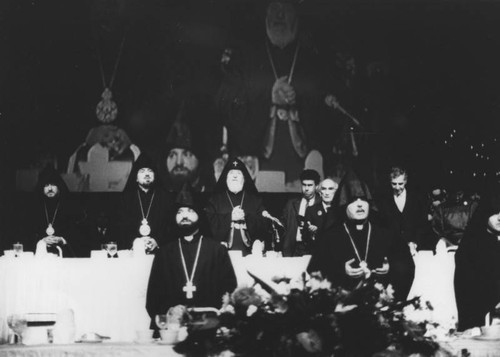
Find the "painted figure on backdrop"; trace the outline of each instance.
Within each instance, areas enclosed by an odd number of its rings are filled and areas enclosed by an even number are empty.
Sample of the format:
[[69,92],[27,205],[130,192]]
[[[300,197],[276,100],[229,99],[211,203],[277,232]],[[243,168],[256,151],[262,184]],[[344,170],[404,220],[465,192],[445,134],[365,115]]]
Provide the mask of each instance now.
[[300,174],[302,197],[290,199],[285,206],[282,214],[285,231],[283,241],[283,256],[289,257],[292,256],[300,256],[311,253],[308,241],[306,243],[304,231],[308,229],[305,218],[306,209],[320,202],[320,198],[316,191],[320,180],[319,174],[314,170],[305,170]]
[[362,182],[353,173],[347,173],[339,187],[338,200],[339,213],[341,217],[339,222],[323,232],[318,241],[318,246],[313,256],[309,267],[310,271],[320,271],[335,285],[339,285],[351,290],[364,277],[368,277],[374,274],[383,283],[391,283],[395,291],[395,297],[405,301],[414,279],[414,264],[406,244],[392,232],[379,225],[376,220],[372,218],[373,200],[367,185]]
[[147,155],[143,153],[134,164],[126,186],[121,197],[120,203],[116,210],[118,215],[117,224],[117,228],[119,240],[118,243],[120,249],[129,249],[136,246],[140,249],[140,242],[148,254],[155,252],[157,248],[167,243],[168,239],[169,230],[173,223],[170,218],[173,214],[174,200],[172,195],[164,190],[162,183],[158,175],[158,171],[152,159]]
[[[209,138],[209,124],[203,121],[206,119],[194,109],[195,103],[182,102],[176,119],[173,123],[167,137],[162,165],[166,168],[166,176],[167,190],[175,192],[179,192],[185,184],[188,184],[194,192],[212,191],[214,183],[213,170],[210,163],[211,153],[211,146]],[[199,119],[196,115],[200,115]]]
[[232,159],[226,165],[207,204],[205,210],[214,239],[220,242],[230,250],[235,250],[240,251],[245,255],[251,253],[253,244],[261,244],[266,241],[266,223],[263,213],[265,210],[254,184],[243,162],[238,159]]
[[401,238],[407,243],[412,254],[416,254],[417,250],[433,250],[437,242],[435,234],[432,230],[427,215],[427,209],[424,201],[415,193],[407,189],[408,174],[404,168],[395,166],[391,170],[389,175],[392,192],[380,200],[380,211],[385,223],[390,225]]
[[[333,121],[324,100],[328,93],[335,92],[331,97],[332,103],[337,103],[337,96],[341,94],[340,86],[327,72],[310,40],[301,32],[298,13],[298,5],[288,1],[277,1],[268,3],[265,20],[266,37],[255,47],[243,49],[226,49],[223,56],[222,65],[224,77],[217,95],[218,106],[228,131],[228,144],[230,155],[249,156],[259,160],[259,170],[264,171],[280,171],[285,173],[286,185],[300,189],[299,176],[305,166],[306,158],[314,148],[322,151],[324,144],[319,139],[324,137],[324,120]],[[318,172],[322,172],[322,160],[313,160],[318,167],[314,167]],[[327,142],[332,141],[331,134]]]
[[227,250],[203,231],[200,223],[203,211],[199,209],[193,200],[192,194],[187,190],[182,190],[177,198],[175,219],[178,233],[173,241],[155,255],[149,280],[146,302],[146,309],[153,320],[152,325],[154,327],[154,319],[157,314],[166,314],[170,308],[180,304],[190,307],[213,307],[219,309],[222,304],[222,297],[225,293],[233,291],[236,287],[236,277]]
[[455,256],[455,266],[456,264],[454,283],[458,314],[458,329],[462,331],[474,327],[484,326],[486,313],[500,310],[500,294],[500,185],[496,184],[490,189],[488,194],[484,195],[461,241]]
[[65,183],[57,171],[52,166],[48,166],[40,172],[35,193],[31,202],[21,203],[22,207],[18,207],[19,229],[18,238],[20,242],[24,244],[24,251],[34,251],[38,254],[43,255],[49,253],[65,256],[76,256],[72,246],[78,242],[84,239],[81,229],[81,225],[85,218],[85,213],[79,201],[68,197],[68,190]]

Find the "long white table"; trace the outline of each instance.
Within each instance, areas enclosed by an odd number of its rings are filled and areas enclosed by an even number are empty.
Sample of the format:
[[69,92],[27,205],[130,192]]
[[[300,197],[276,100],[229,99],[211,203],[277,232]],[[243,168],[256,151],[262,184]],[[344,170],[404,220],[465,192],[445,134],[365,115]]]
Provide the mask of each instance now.
[[[135,331],[149,328],[150,319],[145,309],[147,285],[153,256],[125,257],[116,259],[94,258],[10,258],[0,257],[0,343],[6,343],[8,335],[6,318],[9,314],[37,312],[56,313],[64,309],[72,309],[75,315],[76,339],[86,332],[94,332],[111,337],[112,342],[133,342],[136,336]],[[420,295],[435,306],[434,314],[444,321],[456,320],[456,310],[453,289],[454,259],[451,253],[434,255],[430,252],[420,252],[416,258],[416,277],[410,296]],[[231,257],[240,286],[251,284],[253,280],[246,274],[247,268],[260,276],[269,278],[273,276],[299,276],[307,267],[309,257],[293,258],[258,258],[250,256],[243,258],[232,253]]]

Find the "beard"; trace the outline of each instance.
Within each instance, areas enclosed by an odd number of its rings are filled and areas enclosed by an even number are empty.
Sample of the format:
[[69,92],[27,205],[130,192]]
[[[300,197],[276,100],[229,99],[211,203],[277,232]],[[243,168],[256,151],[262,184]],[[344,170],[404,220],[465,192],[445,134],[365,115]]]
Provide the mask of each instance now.
[[189,224],[179,224],[178,226],[179,234],[184,237],[193,235],[199,228],[199,223],[197,222],[188,221],[191,223]]
[[182,165],[175,165],[169,172],[169,176],[173,184],[182,186],[185,182],[189,182],[190,183],[194,182],[197,176],[197,174],[196,170],[192,171],[188,169]]
[[231,181],[227,182],[227,186],[229,191],[235,194],[236,194],[242,191],[244,183],[244,181],[242,180],[240,181]]
[[266,21],[266,31],[269,39],[272,44],[282,49],[294,41],[296,37],[298,27],[296,22],[290,25],[287,24],[283,25],[276,25],[270,24]]

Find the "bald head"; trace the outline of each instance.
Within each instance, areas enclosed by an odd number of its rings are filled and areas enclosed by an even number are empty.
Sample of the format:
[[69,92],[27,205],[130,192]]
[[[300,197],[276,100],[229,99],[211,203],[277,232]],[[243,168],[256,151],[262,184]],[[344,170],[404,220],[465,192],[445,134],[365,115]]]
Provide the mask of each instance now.
[[329,178],[325,178],[320,184],[320,195],[322,199],[323,202],[330,205],[338,188],[338,184],[333,180]]

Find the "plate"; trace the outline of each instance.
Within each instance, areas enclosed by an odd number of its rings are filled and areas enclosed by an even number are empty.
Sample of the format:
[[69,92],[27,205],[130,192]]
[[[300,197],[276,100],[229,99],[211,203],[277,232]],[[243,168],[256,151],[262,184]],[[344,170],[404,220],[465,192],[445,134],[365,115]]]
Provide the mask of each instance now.
[[487,341],[500,340],[500,336],[492,336],[478,335],[480,336],[476,336],[472,337],[473,339]]
[[104,341],[102,340],[79,340],[74,342],[79,343],[86,343],[90,344],[101,343]]

